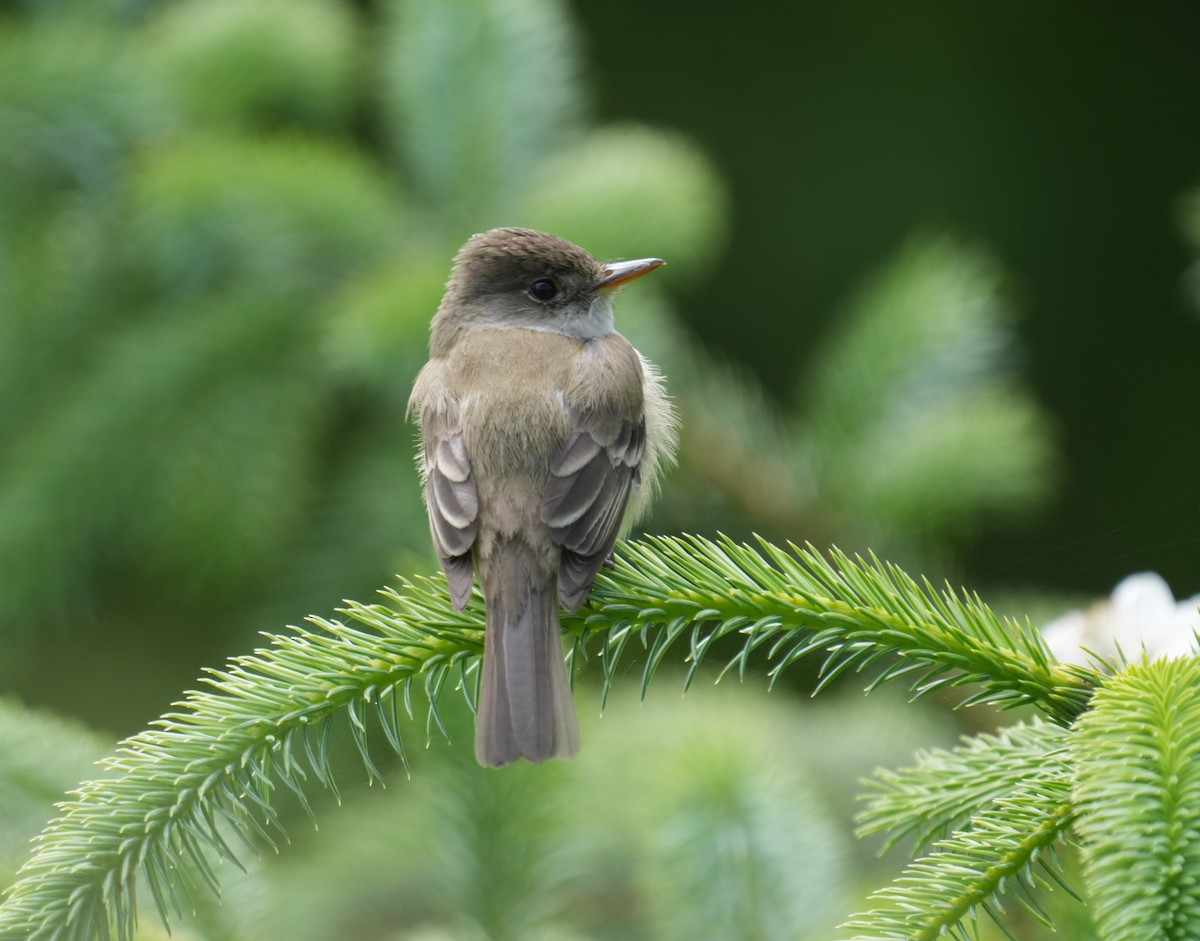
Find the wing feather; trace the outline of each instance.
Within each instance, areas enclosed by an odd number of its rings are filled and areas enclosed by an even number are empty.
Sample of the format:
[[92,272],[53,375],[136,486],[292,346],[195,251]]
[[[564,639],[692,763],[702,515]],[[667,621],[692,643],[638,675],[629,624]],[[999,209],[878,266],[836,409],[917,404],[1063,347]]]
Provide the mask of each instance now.
[[583,412],[570,415],[574,431],[551,468],[551,475],[541,507],[541,518],[550,528],[552,536],[564,549],[559,575],[559,597],[564,607],[574,611],[582,604],[599,570],[611,553],[619,532],[644,447],[644,418],[596,417]]
[[426,482],[426,502],[435,549],[449,586],[452,602],[460,610],[470,597],[473,579],[472,548],[478,535],[478,494],[461,429],[452,415],[426,407],[421,412],[421,430],[424,447],[424,467]]

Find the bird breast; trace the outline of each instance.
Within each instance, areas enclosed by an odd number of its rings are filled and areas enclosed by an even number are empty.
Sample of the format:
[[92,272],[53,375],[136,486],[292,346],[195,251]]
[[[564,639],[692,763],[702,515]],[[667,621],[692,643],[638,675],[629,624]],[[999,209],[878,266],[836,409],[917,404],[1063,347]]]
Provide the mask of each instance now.
[[[562,447],[569,431],[565,392],[571,380],[571,366],[582,345],[581,341],[558,334],[513,328],[471,330],[460,339],[450,357],[449,372],[457,377],[460,423],[476,480],[497,480],[518,477],[534,482],[544,477],[550,460]],[[519,342],[512,334],[520,332]]]

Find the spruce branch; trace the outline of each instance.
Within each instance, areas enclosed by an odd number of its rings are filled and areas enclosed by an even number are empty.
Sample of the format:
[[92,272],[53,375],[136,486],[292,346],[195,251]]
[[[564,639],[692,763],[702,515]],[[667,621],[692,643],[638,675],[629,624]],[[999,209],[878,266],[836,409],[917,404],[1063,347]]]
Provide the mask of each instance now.
[[1036,899],[1036,891],[1056,884],[1071,893],[1059,874],[1054,847],[1077,816],[1071,801],[1071,778],[1063,761],[1058,761],[974,817],[965,828],[936,843],[932,853],[913,862],[894,883],[871,897],[882,906],[857,916],[843,927],[856,931],[854,938],[875,941],[927,941],[947,935],[970,941],[977,913],[981,909],[1011,938],[1003,920],[1003,897],[1013,898],[1040,923],[1050,926],[1049,918]]
[[[312,619],[312,625],[270,638],[272,644],[211,673],[206,690],[188,693],[179,708],[121,746],[105,764],[111,776],[83,784],[44,832],[0,910],[0,938],[129,939],[135,924],[135,883],[141,879],[164,920],[189,908],[189,895],[217,885],[212,859],[239,860],[230,838],[271,847],[283,829],[272,795],[282,786],[305,806],[315,789],[337,790],[326,744],[332,720],[345,719],[369,779],[379,776],[368,747],[368,729],[376,724],[392,748],[405,755],[397,716],[424,700],[429,731],[441,726],[437,702],[446,689],[458,689],[472,702],[482,638],[483,602],[476,596],[463,612],[453,610],[441,580],[413,579],[384,592],[380,604],[347,603],[341,620]],[[758,547],[694,537],[649,539],[623,544],[612,569],[602,575],[586,608],[562,621],[577,638],[571,659],[577,665],[598,635],[606,692],[632,639],[646,649],[643,689],[672,649],[682,642],[693,672],[721,637],[740,635],[741,646],[724,667],[744,674],[755,650],[766,652],[772,678],[806,653],[822,652],[824,682],[848,668],[864,669],[890,656],[870,686],[905,677],[916,695],[947,685],[979,684],[965,703],[1033,704],[1055,721],[1068,722],[1087,705],[1093,680],[1087,670],[1054,664],[1031,626],[1000,618],[974,597],[917,583],[892,565],[760,542]]]
[[[254,852],[256,839],[272,847],[283,830],[271,797],[277,783],[285,786],[311,814],[307,796],[317,787],[337,792],[327,748],[332,719],[344,714],[369,777],[379,776],[367,747],[368,720],[373,718],[402,759],[405,754],[398,727],[399,709],[411,710],[414,687],[429,700],[431,721],[437,722],[436,700],[448,677],[470,668],[479,658],[482,612],[478,604],[420,625],[379,615],[379,607],[351,604],[345,612],[356,625],[313,618],[313,626],[270,637],[271,645],[211,673],[206,690],[189,692],[177,710],[122,744],[104,763],[111,776],[84,783],[60,808],[61,813],[37,839],[35,851],[0,907],[0,938],[51,939],[132,938],[136,916],[135,885],[140,875],[164,922],[182,914],[190,896],[200,887],[218,888],[210,860],[215,857],[240,865],[228,838],[232,832]],[[415,598],[443,592],[444,587],[423,581],[405,584]]]
[[670,646],[687,634],[692,672],[719,637],[742,634],[742,648],[724,667],[745,674],[751,652],[762,648],[773,663],[769,673],[773,682],[790,664],[815,651],[823,654],[821,687],[850,668],[861,671],[883,662],[868,688],[906,677],[915,697],[946,686],[980,685],[961,705],[992,703],[1005,708],[1031,704],[1056,723],[1067,725],[1086,708],[1095,679],[1089,670],[1054,662],[1033,625],[996,615],[976,596],[915,581],[897,567],[874,558],[852,558],[835,549],[826,558],[811,547],[782,549],[762,539],[755,548],[723,537],[714,541],[695,536],[649,538],[624,545],[611,571],[600,576],[589,607],[563,623],[608,632],[603,663],[607,688],[629,636],[638,633],[649,652],[643,678],[643,689]]
[[859,817],[859,835],[888,832],[883,852],[897,844],[905,835],[912,834],[917,848],[965,826],[970,818],[986,809],[994,801],[1013,791],[1021,782],[1036,778],[1065,746],[1067,729],[1036,719],[1028,723],[1019,723],[998,733],[964,737],[961,745],[953,750],[933,749],[917,755],[917,765],[899,770],[879,769],[867,783],[866,807]]
[[1081,719],[1071,742],[1076,755],[1075,795],[1081,815],[1078,827],[1083,847],[1084,879],[1094,904],[1096,925],[1105,941],[1131,941],[1144,938],[1179,939],[1195,938],[1200,931],[1200,762],[1200,657],[1134,663],[1096,692],[1094,708]]

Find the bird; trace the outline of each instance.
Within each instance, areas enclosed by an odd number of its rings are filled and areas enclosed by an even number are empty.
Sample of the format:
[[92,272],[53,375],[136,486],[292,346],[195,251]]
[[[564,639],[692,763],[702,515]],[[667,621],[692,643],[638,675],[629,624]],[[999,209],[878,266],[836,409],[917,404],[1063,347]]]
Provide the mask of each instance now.
[[643,513],[655,492],[659,472],[674,459],[677,419],[660,372],[614,329],[614,290],[664,265],[658,257],[602,263],[582,248],[555,235],[527,228],[501,227],[472,236],[456,254],[443,297],[430,325],[429,359],[414,382],[407,413],[419,428],[418,463],[434,546],[455,608],[461,610],[470,599],[476,572],[485,602],[484,653],[476,713],[475,756],[486,767],[573,757],[579,749],[579,729],[563,655],[558,609],[579,610],[620,534]]

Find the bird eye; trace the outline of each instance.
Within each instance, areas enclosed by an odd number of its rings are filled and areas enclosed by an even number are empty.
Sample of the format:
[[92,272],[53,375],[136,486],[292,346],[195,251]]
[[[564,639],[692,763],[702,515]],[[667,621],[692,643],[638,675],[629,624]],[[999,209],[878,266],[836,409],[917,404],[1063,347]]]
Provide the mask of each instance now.
[[548,279],[539,279],[531,284],[529,288],[529,293],[536,299],[542,301],[548,301],[554,298],[558,292],[558,287],[554,282]]

